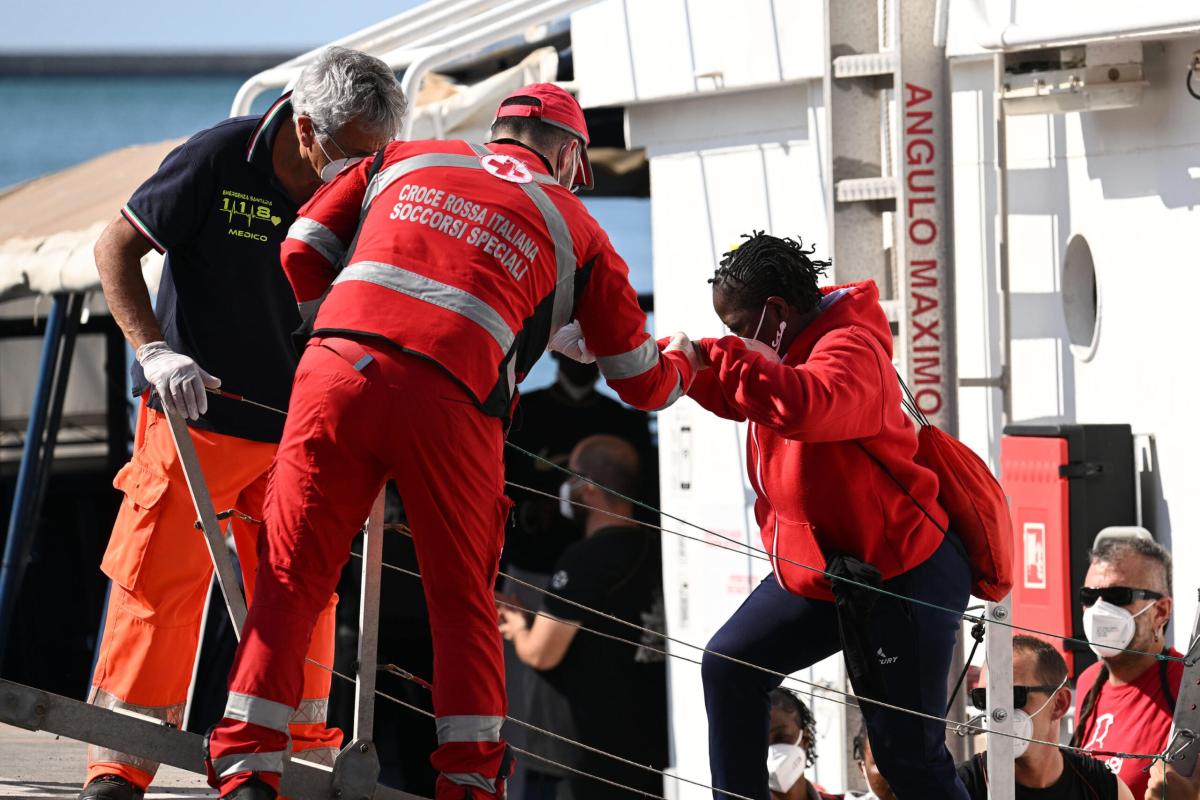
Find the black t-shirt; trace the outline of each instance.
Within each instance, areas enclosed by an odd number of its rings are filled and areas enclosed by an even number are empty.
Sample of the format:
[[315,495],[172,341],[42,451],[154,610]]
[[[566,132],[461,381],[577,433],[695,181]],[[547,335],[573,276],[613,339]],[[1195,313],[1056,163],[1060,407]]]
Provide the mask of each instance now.
[[[158,251],[166,254],[155,312],[168,347],[193,358],[201,368],[222,380],[222,388],[263,404],[286,410],[298,358],[289,335],[301,324],[296,302],[280,263],[280,247],[298,209],[275,180],[271,148],[281,126],[292,122],[292,107],[286,94],[264,116],[229,119],[197,134],[171,152],[158,169],[132,196],[121,213]],[[279,442],[285,418],[250,405],[210,395],[207,413],[192,426],[256,441]],[[133,391],[139,395],[149,387],[139,363],[132,367]],[[151,397],[150,406],[162,410],[158,397]]]
[[[1015,793],[1016,800],[1115,800],[1117,796],[1117,779],[1102,761],[1063,750],[1063,772],[1056,784],[1043,788],[1028,788],[1017,783]],[[986,800],[988,795],[985,753],[979,753],[959,766],[958,773],[972,800]]]
[[[562,620],[577,622],[587,628],[576,633],[560,665],[541,674],[563,694],[570,708],[580,742],[661,770],[667,763],[667,709],[665,661],[663,640],[575,606],[570,601],[655,631],[665,631],[661,577],[661,545],[657,533],[642,528],[616,527],[603,529],[567,548],[552,574],[550,591],[564,599],[546,596],[543,610]],[[655,795],[662,795],[662,776],[581,750],[579,769]],[[636,796],[584,777],[570,776],[573,800]],[[631,640],[639,645],[612,640],[591,631]]]
[[[649,475],[657,481],[657,471],[651,461],[650,433],[646,414],[626,407],[594,391],[580,401],[572,401],[557,384],[521,397],[509,440],[524,449],[563,466],[567,465],[570,452],[582,439],[595,434],[610,434],[624,439],[634,446],[642,460],[643,484]],[[567,547],[581,537],[581,531],[575,524],[560,515],[558,501],[509,486],[506,491],[515,503],[511,525],[506,532],[504,563],[547,575]],[[556,496],[567,475],[512,448],[505,447],[506,480]],[[651,496],[643,489],[642,500]]]

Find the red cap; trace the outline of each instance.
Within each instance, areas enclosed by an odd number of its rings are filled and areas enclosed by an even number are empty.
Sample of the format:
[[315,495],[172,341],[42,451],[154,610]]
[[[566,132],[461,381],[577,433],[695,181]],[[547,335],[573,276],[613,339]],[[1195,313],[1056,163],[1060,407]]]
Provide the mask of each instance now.
[[[586,148],[590,141],[583,112],[575,98],[559,86],[548,83],[537,83],[522,87],[505,98],[497,110],[496,119],[507,117],[527,117],[539,119],[543,122],[571,133],[581,141],[580,155],[582,176],[576,176],[576,183],[591,189],[593,182],[593,176]],[[524,98],[527,102],[504,105],[513,98]]]

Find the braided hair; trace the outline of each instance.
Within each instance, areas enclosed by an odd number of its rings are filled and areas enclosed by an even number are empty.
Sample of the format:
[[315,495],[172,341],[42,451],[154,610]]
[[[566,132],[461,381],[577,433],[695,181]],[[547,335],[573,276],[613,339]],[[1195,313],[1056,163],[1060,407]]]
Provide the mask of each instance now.
[[813,713],[795,692],[782,687],[778,687],[770,691],[769,696],[772,709],[778,709],[794,716],[802,733],[801,742],[804,738],[804,734],[808,734],[810,744],[806,751],[806,768],[813,766],[816,760],[816,719]]
[[810,259],[816,246],[805,249],[801,239],[779,238],[754,229],[751,234],[742,234],[745,241],[723,254],[719,265],[709,283],[727,292],[735,293],[738,305],[753,307],[761,306],[769,296],[779,296],[801,311],[810,311],[818,305],[822,297],[818,284],[818,278],[824,274],[831,261]]

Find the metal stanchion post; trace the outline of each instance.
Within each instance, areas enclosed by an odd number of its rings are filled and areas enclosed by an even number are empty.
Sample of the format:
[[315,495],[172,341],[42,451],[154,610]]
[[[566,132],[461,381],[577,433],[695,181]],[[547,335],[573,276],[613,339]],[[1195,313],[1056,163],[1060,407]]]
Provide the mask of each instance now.
[[1168,750],[1169,761],[1175,770],[1186,777],[1194,777],[1197,767],[1197,758],[1200,753],[1200,705],[1200,647],[1197,643],[1200,636],[1200,608],[1198,608],[1185,658],[1185,667],[1174,715]]
[[[989,800],[1015,800],[1014,750],[1014,740],[1005,734],[1013,734],[1013,654],[1011,629],[1003,624],[987,625],[986,634],[987,691],[987,740],[988,794]],[[986,613],[988,621],[1006,623],[1011,621],[1011,596],[1000,603],[988,603]]]
[[362,573],[359,620],[358,663],[356,682],[354,738],[338,755],[334,768],[334,786],[341,800],[372,797],[380,770],[378,755],[373,743],[373,732],[377,667],[379,611],[385,502],[385,492],[381,491],[374,504],[367,522],[363,546]]

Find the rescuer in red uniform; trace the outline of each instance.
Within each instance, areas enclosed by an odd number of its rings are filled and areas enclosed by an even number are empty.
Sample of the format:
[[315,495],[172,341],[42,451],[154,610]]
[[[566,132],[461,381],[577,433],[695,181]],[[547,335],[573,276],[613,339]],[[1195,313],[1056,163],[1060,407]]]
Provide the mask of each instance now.
[[303,207],[282,248],[283,266],[301,304],[324,296],[293,387],[289,413],[266,500],[266,536],[254,596],[230,681],[230,705],[208,740],[210,779],[225,797],[273,798],[289,747],[285,721],[300,697],[303,656],[316,616],[332,592],[354,536],[386,479],[396,481],[411,523],[429,609],[435,656],[433,700],[440,743],[432,762],[438,771],[437,800],[502,797],[511,759],[499,732],[506,712],[502,648],[492,594],[510,502],[503,495],[503,435],[519,382],[548,346],[592,353],[611,387],[627,402],[642,409],[664,408],[686,392],[696,369],[695,352],[682,334],[662,351],[649,335],[625,265],[603,231],[568,188],[590,181],[584,114],[571,96],[551,84],[527,85],[501,103],[488,146],[450,140],[392,143],[378,156],[348,169]]

